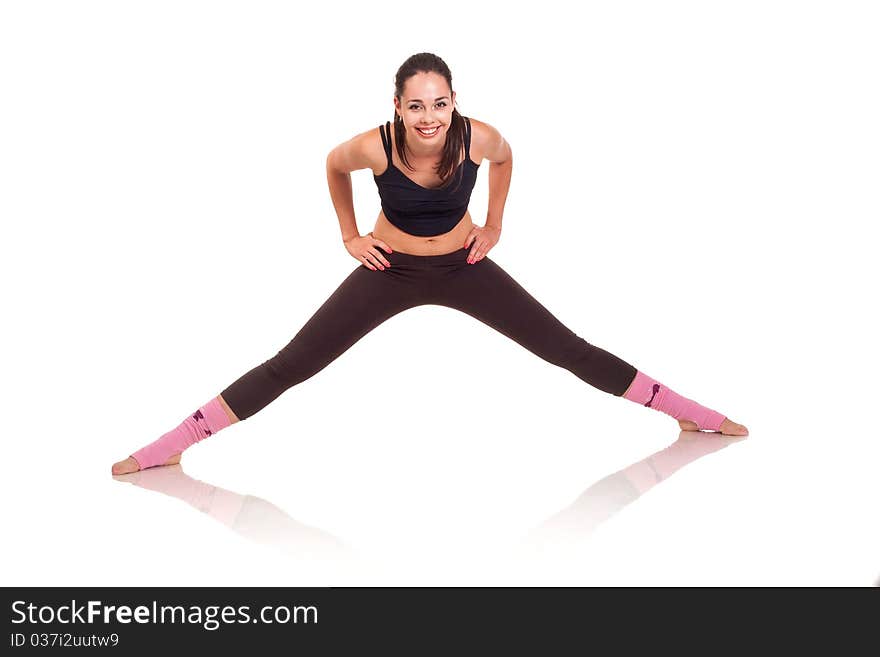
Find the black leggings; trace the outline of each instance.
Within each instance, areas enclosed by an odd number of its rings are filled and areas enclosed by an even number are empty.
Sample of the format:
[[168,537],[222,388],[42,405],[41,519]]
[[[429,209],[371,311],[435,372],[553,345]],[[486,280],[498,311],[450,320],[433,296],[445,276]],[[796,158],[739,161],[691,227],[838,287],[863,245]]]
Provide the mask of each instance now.
[[221,396],[240,420],[255,414],[291,387],[313,376],[337,358],[367,333],[389,318],[407,309],[426,304],[446,306],[468,314],[500,332],[548,362],[568,370],[587,383],[607,393],[621,397],[635,377],[636,368],[612,354],[587,342],[564,325],[488,256],[473,264],[465,262],[471,248],[462,248],[449,254],[423,256],[399,252],[382,253],[392,266],[383,270],[372,270],[362,263],[351,273],[287,344],[276,355],[249,371],[222,391]]

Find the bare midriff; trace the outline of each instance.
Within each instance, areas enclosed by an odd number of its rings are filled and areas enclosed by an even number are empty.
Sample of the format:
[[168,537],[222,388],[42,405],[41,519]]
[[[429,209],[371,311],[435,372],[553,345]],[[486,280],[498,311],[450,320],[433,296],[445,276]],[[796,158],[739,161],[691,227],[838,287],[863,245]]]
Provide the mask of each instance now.
[[469,210],[453,229],[446,233],[429,237],[416,236],[405,232],[390,223],[381,209],[372,233],[374,238],[384,241],[393,251],[417,255],[440,255],[453,252],[464,247],[464,243],[474,226]]

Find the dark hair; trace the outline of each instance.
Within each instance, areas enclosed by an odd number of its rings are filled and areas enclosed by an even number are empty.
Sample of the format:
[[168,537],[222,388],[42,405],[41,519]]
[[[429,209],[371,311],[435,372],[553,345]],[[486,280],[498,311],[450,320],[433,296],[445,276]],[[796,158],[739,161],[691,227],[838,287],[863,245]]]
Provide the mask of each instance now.
[[[464,119],[453,105],[451,124],[447,132],[442,158],[436,170],[443,181],[441,188],[448,186],[455,177],[462,177],[449,175],[457,171],[456,164],[463,154],[466,129]],[[405,82],[411,77],[419,73],[433,72],[442,75],[446,80],[452,93],[452,77],[449,67],[438,55],[424,52],[410,56],[398,69],[395,79],[395,95],[402,106],[402,98]],[[405,152],[405,130],[402,118],[395,111],[394,124],[396,148],[399,158],[408,169],[414,170],[409,164]]]

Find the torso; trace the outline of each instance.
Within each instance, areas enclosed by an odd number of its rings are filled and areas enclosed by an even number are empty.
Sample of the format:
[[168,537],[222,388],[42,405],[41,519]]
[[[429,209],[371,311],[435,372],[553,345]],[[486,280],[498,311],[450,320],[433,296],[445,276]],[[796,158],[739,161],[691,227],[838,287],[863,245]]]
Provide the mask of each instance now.
[[[375,238],[384,241],[392,250],[417,255],[438,255],[453,252],[464,247],[465,240],[474,226],[469,209],[456,226],[449,232],[429,237],[423,237],[412,235],[401,230],[389,222],[381,209],[371,235]],[[434,170],[439,161],[418,160],[410,157],[410,163],[416,171],[408,170],[397,158],[396,147],[392,137],[392,163],[411,180],[424,187],[438,187],[442,181]],[[482,153],[475,137],[475,131],[471,133],[470,157],[476,164],[482,160]],[[372,172],[377,176],[381,175],[387,167],[387,159],[377,134],[378,152],[381,156],[381,162]]]

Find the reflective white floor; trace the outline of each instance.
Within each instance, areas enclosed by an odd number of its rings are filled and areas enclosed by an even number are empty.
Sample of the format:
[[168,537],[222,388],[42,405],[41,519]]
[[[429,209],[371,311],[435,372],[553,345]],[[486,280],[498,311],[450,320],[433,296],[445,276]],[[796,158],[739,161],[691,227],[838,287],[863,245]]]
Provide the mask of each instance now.
[[[6,544],[3,579],[7,584],[280,585],[875,585],[880,574],[880,527],[875,508],[880,495],[876,466],[880,452],[875,433],[859,424],[834,428],[834,418],[781,419],[785,409],[802,409],[794,395],[774,400],[774,409],[735,415],[752,429],[747,439],[678,431],[673,419],[581,386],[573,376],[547,368],[545,384],[555,379],[558,403],[545,404],[557,415],[547,418],[523,403],[494,418],[435,418],[417,430],[399,431],[379,417],[355,432],[372,402],[352,402],[352,416],[327,416],[323,430],[298,426],[297,415],[322,415],[323,410],[297,411],[290,391],[270,408],[188,450],[181,465],[111,478],[109,464],[124,453],[98,437],[88,445],[72,432],[52,441],[59,458],[46,461],[34,426],[29,433],[29,456],[7,461],[8,519],[15,541]],[[328,387],[315,384],[304,396],[323,396]],[[525,366],[541,378],[540,360]],[[482,382],[507,387],[491,375]],[[112,424],[94,424],[105,435]]]
[[[2,4],[0,18],[3,100],[0,104],[3,336],[0,340],[4,535],[0,580],[7,585],[877,585],[880,569],[876,236],[880,93],[874,81],[880,46],[867,3],[700,3],[584,4],[580,21],[559,21],[570,6],[453,2],[428,25],[366,4],[315,7],[307,35],[296,6],[177,2],[141,11],[126,3]],[[392,76],[406,56],[434,49],[452,67],[461,112],[496,126],[512,146],[515,164],[500,243],[488,254],[571,329],[681,393],[748,426],[748,439],[680,433],[674,419],[592,388],[469,317],[439,307],[420,307],[391,318],[322,371],[254,415],[186,451],[181,467],[161,468],[114,480],[109,466],[173,427],[230,383],[282,347],[357,264],[344,250],[326,185],[325,157],[332,147],[392,117]],[[352,174],[360,233],[371,231],[379,206],[369,170]],[[491,166],[483,162],[469,207],[478,226],[485,222]],[[497,42],[458,38],[465,14],[473,34],[497,34]],[[553,36],[540,48],[523,48],[537,34]]]

